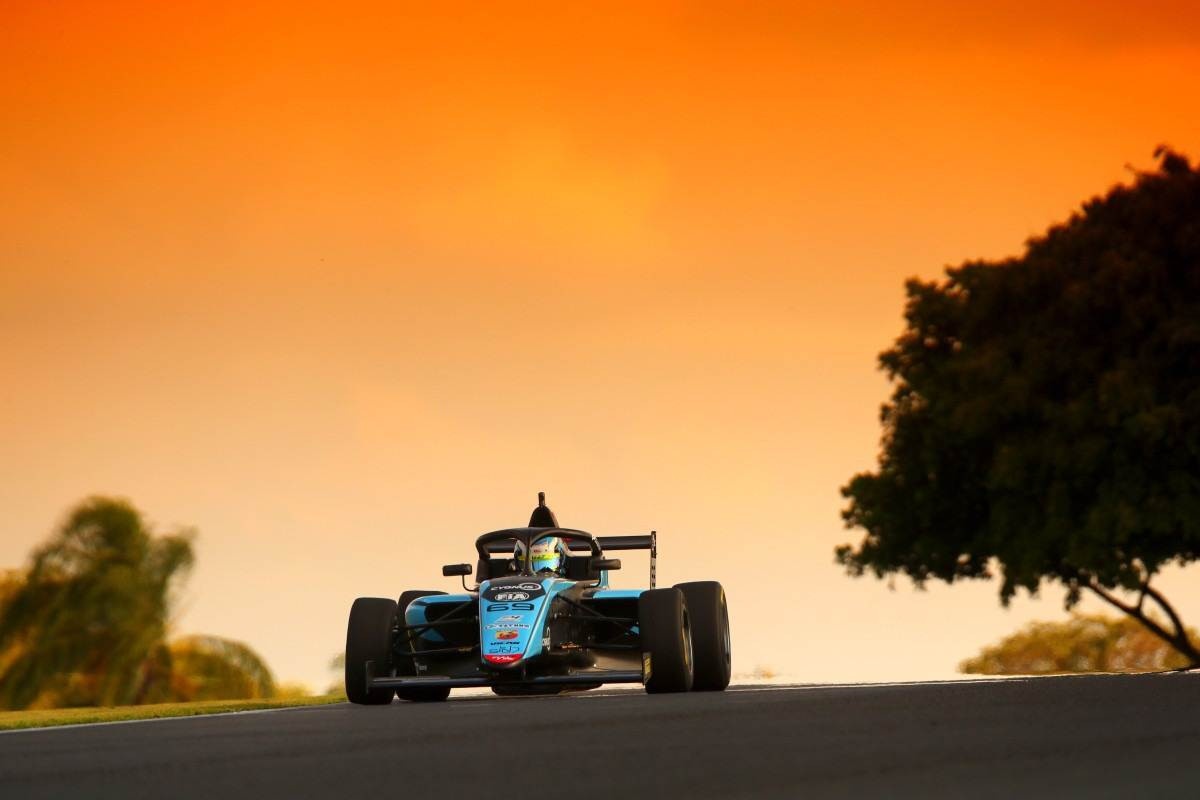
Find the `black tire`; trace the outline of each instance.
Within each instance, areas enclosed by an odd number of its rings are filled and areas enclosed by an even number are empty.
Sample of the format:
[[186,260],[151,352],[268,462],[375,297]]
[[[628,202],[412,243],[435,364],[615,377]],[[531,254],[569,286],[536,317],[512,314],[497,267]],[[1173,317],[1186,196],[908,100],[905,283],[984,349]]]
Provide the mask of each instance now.
[[[445,701],[450,694],[450,689],[446,687],[400,687],[395,690],[396,695],[399,699],[411,702],[432,702]],[[397,613],[400,623],[404,624],[403,617],[409,604],[420,597],[436,595],[445,595],[445,592],[434,590],[408,590],[400,594],[397,604]],[[396,666],[398,675],[415,675],[412,660],[400,658]],[[413,647],[415,637],[408,636],[409,646]]]
[[684,595],[678,588],[648,590],[642,593],[639,600],[639,623],[643,658],[650,657],[650,675],[645,684],[647,693],[687,692],[692,687],[693,678],[692,640],[687,605]]
[[368,661],[374,662],[374,674],[378,676],[391,674],[391,639],[397,611],[397,602],[387,598],[364,598],[357,598],[353,603],[348,622],[345,658],[345,687],[348,700],[353,703],[367,705],[390,704],[395,693],[391,688],[367,689],[365,667]]
[[675,588],[683,592],[691,624],[693,647],[694,677],[692,691],[723,691],[729,684],[731,676],[731,652],[730,631],[726,595],[720,583],[711,581],[677,584]]

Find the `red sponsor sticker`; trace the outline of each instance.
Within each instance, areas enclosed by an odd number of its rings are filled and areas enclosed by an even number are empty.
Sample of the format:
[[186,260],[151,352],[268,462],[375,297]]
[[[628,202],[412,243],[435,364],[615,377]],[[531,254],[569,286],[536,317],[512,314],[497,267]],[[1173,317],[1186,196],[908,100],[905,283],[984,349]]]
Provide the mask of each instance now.
[[519,655],[485,655],[484,658],[491,663],[500,664],[510,664],[520,660],[521,656]]
[[502,630],[495,631],[495,638],[502,641],[509,640],[514,640],[518,638],[519,632],[514,629],[506,629]]

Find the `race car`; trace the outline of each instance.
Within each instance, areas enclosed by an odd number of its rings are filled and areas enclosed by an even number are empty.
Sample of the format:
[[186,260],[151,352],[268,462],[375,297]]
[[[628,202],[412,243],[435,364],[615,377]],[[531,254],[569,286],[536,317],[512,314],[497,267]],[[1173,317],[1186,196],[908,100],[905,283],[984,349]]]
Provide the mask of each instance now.
[[[443,701],[453,688],[489,687],[498,695],[550,694],[595,688],[610,683],[642,683],[647,693],[725,690],[731,678],[731,646],[727,603],[723,587],[715,581],[683,583],[670,588],[655,588],[656,534],[596,537],[586,531],[560,527],[541,492],[527,527],[497,530],[477,537],[476,586],[466,585],[473,568],[467,563],[443,566],[443,576],[461,576],[464,591],[452,594],[428,589],[401,592],[399,599],[360,597],[351,605],[345,653],[345,690],[352,704],[389,704],[394,696],[413,702]],[[650,561],[649,589],[627,590],[609,589],[609,573],[622,565],[608,553],[626,550],[649,550]]]

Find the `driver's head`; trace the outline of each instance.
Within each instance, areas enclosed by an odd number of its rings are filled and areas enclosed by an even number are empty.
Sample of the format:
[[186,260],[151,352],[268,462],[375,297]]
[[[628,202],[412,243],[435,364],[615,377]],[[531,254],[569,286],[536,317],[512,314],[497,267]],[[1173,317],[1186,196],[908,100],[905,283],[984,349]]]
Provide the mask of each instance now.
[[550,572],[561,573],[565,563],[566,549],[561,539],[557,537],[546,537],[535,542],[530,551],[530,570],[535,574]]

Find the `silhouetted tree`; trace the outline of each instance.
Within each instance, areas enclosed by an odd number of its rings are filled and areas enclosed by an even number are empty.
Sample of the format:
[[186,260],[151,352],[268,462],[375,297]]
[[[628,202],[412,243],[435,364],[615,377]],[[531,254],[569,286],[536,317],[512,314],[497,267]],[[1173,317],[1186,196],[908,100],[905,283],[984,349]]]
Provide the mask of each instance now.
[[[837,558],[852,575],[905,573],[915,581],[989,578],[998,569],[1005,604],[1019,588],[1035,593],[1044,580],[1064,584],[1068,608],[1087,590],[1134,618],[1196,665],[1200,654],[1174,608],[1151,582],[1165,565],[1192,563],[1200,553],[1200,173],[1181,155],[1159,148],[1160,168],[1085,204],[1069,221],[1030,241],[1023,256],[999,262],[967,262],[938,282],[908,281],[905,331],[879,361],[896,386],[882,413],[882,451],[877,472],[856,475],[842,491],[851,502],[843,514],[848,526],[866,530],[860,545],[838,547]],[[1148,600],[1165,614],[1165,622],[1149,614]]]
[[[1115,619],[1099,615],[1075,615],[1065,622],[1032,622],[1021,630],[982,650],[978,656],[962,661],[958,670],[965,673],[998,675],[1106,672],[1139,672],[1169,670],[1188,666],[1188,659],[1130,616]],[[1197,636],[1195,630],[1188,630],[1194,640]]]

